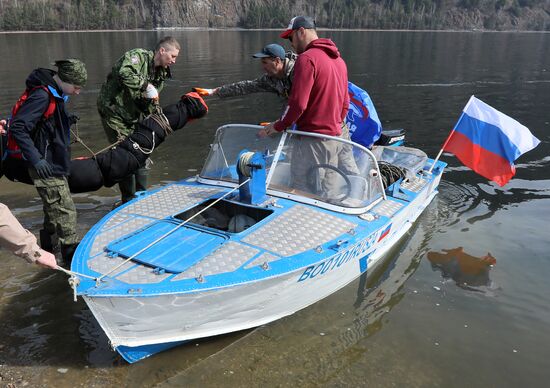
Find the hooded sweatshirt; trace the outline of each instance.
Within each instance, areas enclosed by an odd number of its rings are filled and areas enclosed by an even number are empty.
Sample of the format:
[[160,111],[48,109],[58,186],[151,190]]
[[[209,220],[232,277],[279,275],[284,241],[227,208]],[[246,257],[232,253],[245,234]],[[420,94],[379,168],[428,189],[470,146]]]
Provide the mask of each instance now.
[[320,38],[313,41],[307,46],[304,52],[299,55],[294,68],[294,80],[287,107],[283,115],[273,126],[277,131],[281,131],[295,123],[299,131],[312,132],[334,136],[340,136],[342,123],[347,113],[349,105],[347,67],[334,43],[329,39]]

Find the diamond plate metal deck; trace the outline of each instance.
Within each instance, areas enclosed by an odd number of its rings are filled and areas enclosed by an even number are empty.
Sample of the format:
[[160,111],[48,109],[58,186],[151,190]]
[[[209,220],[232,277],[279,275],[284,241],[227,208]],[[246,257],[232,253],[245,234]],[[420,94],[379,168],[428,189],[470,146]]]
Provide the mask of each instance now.
[[260,266],[264,264],[265,263],[269,263],[273,261],[279,260],[281,258],[278,256],[276,256],[266,252],[262,254],[257,258],[245,266],[244,268],[247,269],[251,268],[255,266]]
[[173,274],[170,273],[158,274],[154,272],[153,268],[139,264],[137,266],[129,271],[124,273],[116,278],[116,279],[129,284],[146,284],[157,283],[162,281]]
[[388,199],[383,201],[372,210],[372,212],[377,214],[381,216],[391,217],[392,216],[400,210],[404,205],[401,203]]
[[[153,268],[145,266],[135,262],[131,261],[124,264],[110,275],[108,277],[115,277],[119,280],[128,284],[139,284],[158,283],[170,276],[170,273],[160,274],[155,273]],[[125,261],[126,259],[119,257],[109,257],[105,254],[102,254],[88,261],[88,267],[92,270],[101,274],[107,273],[117,266]]]
[[407,190],[414,192],[420,192],[423,187],[427,184],[427,181],[418,177],[413,178],[406,181],[401,184],[401,187]]
[[[125,259],[118,257],[109,257],[105,254],[103,254],[89,260],[87,264],[90,269],[103,275],[104,274],[110,271],[118,265],[122,263]],[[123,265],[111,274],[108,276],[113,277],[122,272],[127,270],[136,264],[132,262],[128,262]]]
[[334,239],[354,228],[358,224],[350,222],[338,217],[301,205],[297,205],[280,215],[268,223],[244,238],[243,241],[274,253],[281,256],[291,256],[316,247],[321,244]]
[[102,230],[108,229],[112,227],[122,223],[129,219],[130,216],[119,213],[117,213],[109,219],[102,227]]
[[121,211],[121,213],[128,214],[135,214],[147,217],[162,219],[168,216],[176,214],[196,203],[201,202],[216,193],[223,190],[219,188],[208,188],[196,186],[178,185],[171,185],[129,206]]
[[90,256],[93,256],[103,251],[105,247],[108,243],[121,237],[127,234],[139,229],[144,226],[154,221],[150,219],[138,217],[133,217],[128,219],[128,221],[124,222],[97,235],[95,239],[92,247],[90,252]]
[[184,272],[174,277],[171,281],[175,281],[184,279],[195,278],[200,275],[204,276],[221,273],[230,272],[242,266],[245,262],[249,260],[259,253],[259,250],[246,245],[230,241],[226,243],[221,247]]

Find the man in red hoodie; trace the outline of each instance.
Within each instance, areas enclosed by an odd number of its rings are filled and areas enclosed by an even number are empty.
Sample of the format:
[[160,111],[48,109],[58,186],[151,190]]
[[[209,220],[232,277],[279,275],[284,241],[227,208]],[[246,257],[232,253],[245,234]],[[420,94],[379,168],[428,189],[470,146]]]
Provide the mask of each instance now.
[[[289,39],[292,47],[299,55],[295,64],[293,85],[287,106],[281,118],[267,126],[263,131],[268,135],[282,131],[296,123],[296,130],[334,136],[342,135],[342,124],[347,113],[349,104],[347,68],[336,46],[331,40],[317,37],[314,20],[306,16],[297,16],[292,19],[286,31],[281,34],[281,38]],[[304,136],[296,140],[292,154],[292,159],[297,162],[291,164],[291,184],[295,189],[311,192],[312,188],[308,186],[308,175],[312,174],[311,168],[316,165],[325,165],[338,166],[338,155],[342,150],[342,144],[336,141]],[[331,182],[334,172],[325,169],[324,176],[319,177],[325,193],[333,189]]]

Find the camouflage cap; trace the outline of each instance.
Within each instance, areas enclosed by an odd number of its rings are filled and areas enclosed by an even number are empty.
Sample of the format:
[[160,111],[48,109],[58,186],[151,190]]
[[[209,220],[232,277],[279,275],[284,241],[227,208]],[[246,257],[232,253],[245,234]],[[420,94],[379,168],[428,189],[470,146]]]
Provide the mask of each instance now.
[[85,86],[87,79],[87,71],[83,62],[77,59],[66,59],[55,61],[54,65],[58,68],[58,75],[61,80],[70,84],[81,87]]

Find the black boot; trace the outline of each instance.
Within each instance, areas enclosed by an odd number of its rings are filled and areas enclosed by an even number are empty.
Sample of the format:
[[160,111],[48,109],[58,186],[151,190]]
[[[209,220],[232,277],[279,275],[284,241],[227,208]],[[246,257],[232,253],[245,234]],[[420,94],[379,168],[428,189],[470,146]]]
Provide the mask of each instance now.
[[72,259],[78,245],[78,243],[75,244],[61,245],[61,263],[58,264],[61,266],[70,266]]
[[53,252],[53,248],[52,235],[48,233],[45,229],[41,229],[39,232],[40,241],[40,245],[42,249],[49,252]]

